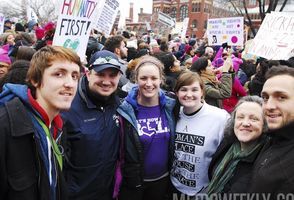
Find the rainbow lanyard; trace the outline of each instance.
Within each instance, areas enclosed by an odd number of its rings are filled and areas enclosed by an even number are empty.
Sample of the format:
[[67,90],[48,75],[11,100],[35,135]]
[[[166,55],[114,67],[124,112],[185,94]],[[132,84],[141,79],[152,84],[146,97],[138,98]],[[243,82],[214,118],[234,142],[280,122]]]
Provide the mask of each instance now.
[[48,128],[42,120],[35,116],[35,117],[37,120],[41,125],[46,134],[47,138],[48,137],[52,147],[53,151],[54,154],[57,160],[61,170],[62,170],[63,165],[62,154],[59,149],[57,144],[56,143],[56,142],[52,137]]

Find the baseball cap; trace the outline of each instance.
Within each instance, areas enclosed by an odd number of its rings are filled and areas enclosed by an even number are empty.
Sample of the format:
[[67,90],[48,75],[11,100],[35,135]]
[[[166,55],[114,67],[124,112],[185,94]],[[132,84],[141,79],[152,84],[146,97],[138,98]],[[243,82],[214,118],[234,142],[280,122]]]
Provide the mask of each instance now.
[[97,52],[90,58],[89,65],[89,70],[95,69],[93,71],[100,72],[105,69],[109,68],[113,68],[118,70],[122,73],[123,73],[121,69],[122,63],[120,63],[117,56],[113,53],[107,50],[102,50]]

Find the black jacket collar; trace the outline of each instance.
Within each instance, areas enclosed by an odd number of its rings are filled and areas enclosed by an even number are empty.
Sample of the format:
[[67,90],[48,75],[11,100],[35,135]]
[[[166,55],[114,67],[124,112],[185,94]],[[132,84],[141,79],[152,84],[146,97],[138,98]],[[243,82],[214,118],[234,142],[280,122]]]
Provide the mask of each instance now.
[[[9,117],[8,122],[10,124],[11,130],[11,135],[15,137],[23,136],[25,135],[32,134],[34,131],[33,125],[30,117],[27,112],[28,112],[18,97],[16,97],[10,101],[8,101],[5,105]],[[23,123],[18,123],[21,121]]]

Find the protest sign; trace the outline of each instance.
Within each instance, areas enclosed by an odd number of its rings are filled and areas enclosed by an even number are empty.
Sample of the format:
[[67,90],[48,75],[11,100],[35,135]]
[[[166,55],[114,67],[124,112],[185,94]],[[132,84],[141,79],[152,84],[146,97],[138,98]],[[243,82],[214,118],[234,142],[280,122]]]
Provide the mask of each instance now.
[[279,12],[275,12],[273,13],[267,14],[261,25],[259,30],[253,41],[253,42],[248,51],[250,53],[267,59],[278,60],[286,60],[293,56],[294,56],[294,14]]
[[105,34],[106,37],[108,37],[111,32],[112,28],[113,25],[119,9],[119,1],[117,0],[106,0],[98,19],[94,28],[99,31]]
[[247,40],[245,43],[245,47],[243,51],[242,52],[242,59],[246,60],[250,60],[256,62],[257,58],[257,56],[249,53],[248,51],[251,47],[253,44],[253,39],[249,39],[251,40]]
[[92,29],[94,24],[97,20],[97,15],[98,17],[100,7],[102,7],[105,0],[63,0],[58,18],[55,34],[54,33],[53,45],[61,46],[72,49],[84,60],[87,45],[91,29]]
[[207,28],[207,33],[208,41],[209,45],[221,45],[224,43],[228,43],[228,45],[235,46],[243,46],[244,38],[244,18],[242,17],[233,17],[229,18],[226,18],[208,19]]
[[5,19],[4,14],[0,13],[0,34],[2,34],[4,30],[4,23]]
[[33,21],[38,22],[38,18],[36,14],[30,6],[28,4],[27,9],[27,20],[29,21]]
[[158,21],[165,25],[169,26],[170,27],[175,27],[176,23],[175,19],[164,13],[159,11],[158,14]]
[[187,30],[189,21],[189,18],[185,18],[183,21],[181,33],[181,38],[184,39],[186,35]]

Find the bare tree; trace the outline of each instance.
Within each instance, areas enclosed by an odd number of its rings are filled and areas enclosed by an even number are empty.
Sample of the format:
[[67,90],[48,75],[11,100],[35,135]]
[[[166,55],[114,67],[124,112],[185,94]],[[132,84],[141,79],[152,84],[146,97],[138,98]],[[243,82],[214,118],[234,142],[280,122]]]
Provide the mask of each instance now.
[[[261,22],[262,22],[265,17],[266,13],[270,13],[272,11],[278,11],[282,12],[285,7],[288,1],[289,0],[257,0]],[[253,26],[253,25],[250,14],[248,11],[248,7],[247,2],[249,1],[245,0],[240,1],[238,0],[227,0],[232,6],[237,14],[245,17],[245,24],[251,28],[249,29],[253,32],[252,33],[254,37],[256,34],[256,32]],[[279,4],[280,5],[281,5],[280,9],[278,10],[277,9]]]
[[55,14],[55,7],[54,3],[51,2],[47,0],[39,0],[31,1],[32,0],[28,1],[31,8],[36,14],[40,23],[48,22],[49,21],[56,20],[57,18],[57,16]]
[[56,10],[59,7],[52,1],[54,0],[22,0],[18,2],[16,1],[9,1],[4,4],[0,4],[0,12],[4,14],[6,18],[11,18],[15,17],[21,19],[26,19],[27,13],[27,6],[31,6],[30,7],[36,14],[38,18],[38,22],[42,24],[48,21],[53,21],[57,19]]

